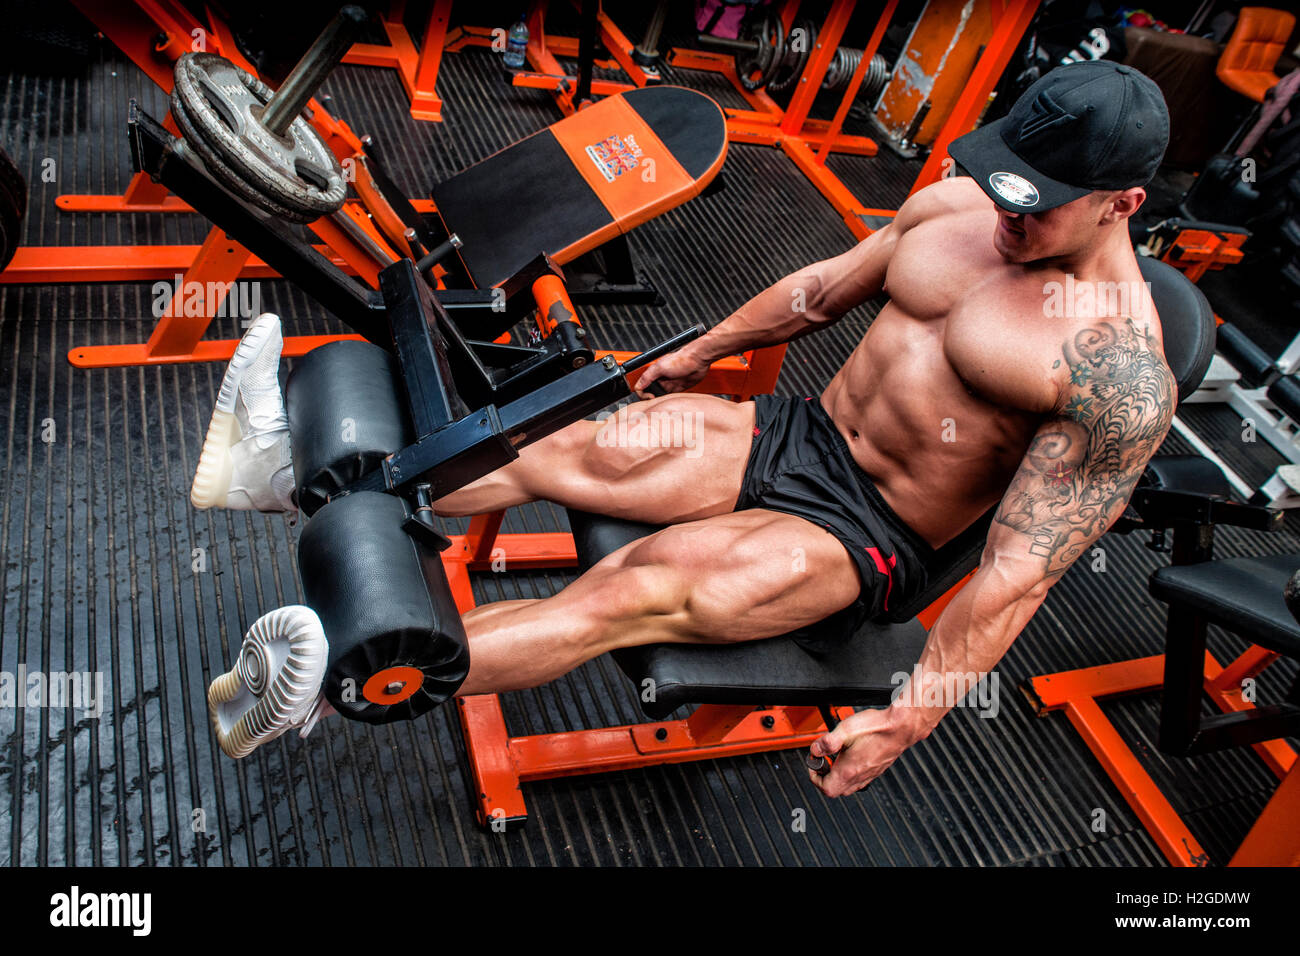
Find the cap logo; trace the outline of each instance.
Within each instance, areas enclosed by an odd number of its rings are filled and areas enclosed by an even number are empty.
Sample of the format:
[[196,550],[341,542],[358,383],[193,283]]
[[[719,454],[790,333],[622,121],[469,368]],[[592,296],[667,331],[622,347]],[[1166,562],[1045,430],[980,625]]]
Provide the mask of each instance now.
[[1046,90],[1038,94],[1030,104],[1029,115],[1020,125],[1018,136],[1020,142],[1033,138],[1053,128],[1074,122],[1079,118],[1055,102]]
[[989,186],[1003,198],[1010,202],[1023,206],[1033,206],[1038,203],[1040,196],[1036,187],[1026,179],[1014,173],[1000,171],[989,175]]

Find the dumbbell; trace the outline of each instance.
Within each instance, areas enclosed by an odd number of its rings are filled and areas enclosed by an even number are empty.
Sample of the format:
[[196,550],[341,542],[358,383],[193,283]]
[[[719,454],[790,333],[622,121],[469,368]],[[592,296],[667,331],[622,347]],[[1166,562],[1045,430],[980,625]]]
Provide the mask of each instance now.
[[307,222],[339,210],[348,190],[339,162],[317,132],[300,114],[351,46],[369,16],[359,5],[343,6],[276,91],[223,57],[208,53],[188,53],[177,59],[171,107],[185,140],[216,179],[240,197],[275,216],[294,222]]

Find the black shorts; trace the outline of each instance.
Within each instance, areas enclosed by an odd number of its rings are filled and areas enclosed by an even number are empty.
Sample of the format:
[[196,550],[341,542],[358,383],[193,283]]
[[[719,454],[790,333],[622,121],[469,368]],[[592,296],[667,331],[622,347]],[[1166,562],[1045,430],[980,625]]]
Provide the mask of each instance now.
[[792,638],[809,652],[820,653],[851,637],[869,619],[901,605],[926,586],[926,567],[935,552],[891,510],[867,475],[857,465],[846,442],[816,397],[790,398],[762,395],[755,397],[756,417],[752,446],[735,511],[760,508],[798,516],[824,528],[842,542],[858,570],[862,588],[855,602],[814,624],[791,633]]

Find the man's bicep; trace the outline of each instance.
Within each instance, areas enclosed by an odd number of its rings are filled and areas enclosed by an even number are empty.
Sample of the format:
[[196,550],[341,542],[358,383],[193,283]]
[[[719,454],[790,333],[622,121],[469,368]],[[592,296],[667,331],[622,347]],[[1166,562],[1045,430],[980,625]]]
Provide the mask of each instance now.
[[899,239],[915,225],[953,208],[952,181],[946,180],[926,187],[908,198],[891,221],[839,256],[819,262],[812,267],[817,273],[822,293],[820,298],[821,308],[826,318],[835,320],[883,291],[888,268]]
[[896,228],[891,222],[875,232],[841,255],[816,263],[812,268],[816,275],[820,290],[817,304],[828,319],[838,319],[852,309],[881,293],[895,243]]
[[1099,323],[1063,346],[1070,381],[1061,412],[1041,425],[999,506],[989,538],[989,547],[1009,557],[1028,557],[1046,576],[1056,578],[1121,515],[1145,466],[1167,433],[1176,401],[1175,382],[1163,358],[1144,333],[1130,322],[1120,321]]

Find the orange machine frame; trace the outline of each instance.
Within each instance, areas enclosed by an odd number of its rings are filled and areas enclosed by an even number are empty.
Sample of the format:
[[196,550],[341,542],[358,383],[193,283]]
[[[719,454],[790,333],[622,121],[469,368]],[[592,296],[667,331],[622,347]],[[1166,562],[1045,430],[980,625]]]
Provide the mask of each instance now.
[[410,115],[415,119],[440,122],[443,102],[436,90],[436,81],[446,40],[452,0],[435,0],[426,25],[421,46],[417,51],[404,24],[405,0],[392,0],[388,10],[379,17],[389,41],[388,45],[356,43],[345,56],[342,62],[357,65],[393,68],[397,70],[410,102]]
[[1245,232],[1220,232],[1203,229],[1188,228],[1182,230],[1162,256],[1162,260],[1180,269],[1191,281],[1196,282],[1208,271],[1221,271],[1225,266],[1239,264],[1244,258],[1242,247],[1247,237]]
[[[729,137],[734,141],[775,146],[782,149],[836,210],[854,236],[862,240],[875,231],[861,217],[893,216],[894,211],[866,207],[825,164],[830,152],[875,156],[879,147],[871,138],[842,134],[843,123],[895,11],[898,0],[887,0],[857,67],[831,121],[809,119],[808,114],[855,7],[855,0],[833,0],[792,99],[784,110],[763,90],[749,92],[740,84],[732,56],[676,47],[670,54],[673,67],[721,72],[754,109],[748,110],[727,109]],[[952,140],[973,128],[1038,7],[1038,0],[990,0],[993,32],[960,96],[938,133],[930,155],[912,188],[912,193],[942,178],[952,166],[946,150]],[[780,15],[787,30],[794,22],[800,0],[784,0]]]
[[[237,341],[202,341],[202,336],[234,280],[276,277],[274,270],[214,226],[201,246],[128,246],[22,247],[0,278],[2,283],[107,282],[181,278],[185,286],[204,289],[204,314],[192,317],[165,312],[147,343],[74,347],[67,355],[74,366],[87,368],[230,359]],[[209,10],[207,24],[201,23],[177,0],[135,0],[107,5],[74,0],[88,18],[164,91],[171,91],[174,59],[201,43],[201,48],[217,51],[251,73],[256,69],[239,53],[229,28]],[[316,248],[341,268],[376,288],[378,271],[396,258],[391,249],[401,249],[400,221],[367,177],[361,138],[312,99],[312,123],[338,158],[357,164],[354,187],[363,202],[348,202],[343,209],[354,227],[350,232],[325,218],[308,226],[324,243]],[[123,195],[58,195],[55,206],[69,212],[193,212],[188,205],[142,173],[135,174]],[[284,355],[298,355],[341,336],[309,336],[286,338]],[[414,201],[418,211],[431,211],[431,201]],[[170,115],[164,124],[175,134]]]
[[[1172,866],[1207,867],[1211,859],[1098,705],[1099,698],[1158,690],[1163,683],[1164,654],[1032,678],[1028,696],[1040,716],[1062,709]],[[1283,739],[1255,743],[1251,746],[1282,782],[1228,865],[1233,866],[1300,866],[1300,768],[1295,751]],[[1242,699],[1242,681],[1261,672],[1279,657],[1277,653],[1253,645],[1225,668],[1208,651],[1206,655],[1203,686],[1213,702],[1224,712],[1254,710],[1254,704]]]

